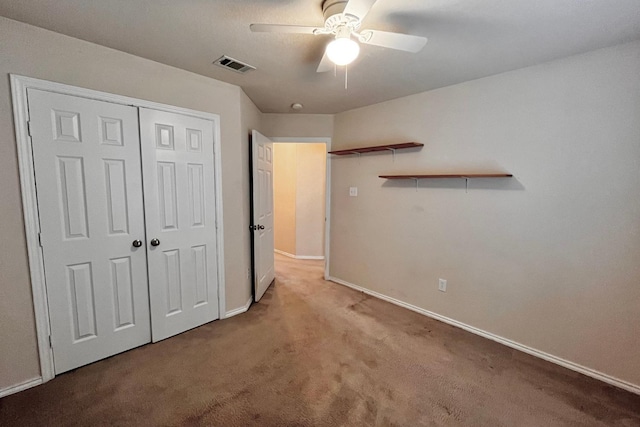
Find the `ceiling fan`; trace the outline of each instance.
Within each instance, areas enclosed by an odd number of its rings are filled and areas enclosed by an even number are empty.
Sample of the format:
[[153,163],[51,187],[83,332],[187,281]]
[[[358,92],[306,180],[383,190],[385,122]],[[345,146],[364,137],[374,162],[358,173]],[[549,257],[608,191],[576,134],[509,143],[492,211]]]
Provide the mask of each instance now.
[[254,32],[291,33],[334,36],[334,40],[328,44],[324,55],[318,67],[317,72],[325,72],[333,69],[333,65],[347,65],[356,59],[360,50],[358,42],[362,43],[415,53],[419,52],[426,44],[427,38],[418,36],[374,30],[367,30],[359,31],[362,21],[377,0],[324,0],[322,6],[325,22],[324,27],[314,27],[290,25],[268,24],[251,24],[250,29]]

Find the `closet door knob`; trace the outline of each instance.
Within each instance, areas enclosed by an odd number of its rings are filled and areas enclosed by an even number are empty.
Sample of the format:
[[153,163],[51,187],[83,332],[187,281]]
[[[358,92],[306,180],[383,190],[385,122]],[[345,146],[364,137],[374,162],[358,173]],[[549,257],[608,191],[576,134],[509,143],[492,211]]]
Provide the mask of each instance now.
[[151,246],[155,246],[153,247],[160,245],[160,241],[156,238],[155,238],[150,241]]
[[142,241],[140,240],[134,240],[132,243],[133,246],[137,248],[142,246]]
[[264,230],[265,228],[265,226],[264,225],[260,225],[257,227],[261,230]]

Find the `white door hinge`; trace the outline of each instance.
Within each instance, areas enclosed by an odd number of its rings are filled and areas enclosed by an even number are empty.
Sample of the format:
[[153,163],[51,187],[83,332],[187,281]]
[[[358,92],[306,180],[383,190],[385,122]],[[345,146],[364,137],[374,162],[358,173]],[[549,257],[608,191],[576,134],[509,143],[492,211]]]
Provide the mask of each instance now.
[[42,242],[41,233],[38,233],[38,238],[39,246],[42,247],[43,247]]
[[32,136],[31,123],[30,121],[27,121],[27,125],[28,135],[31,136]]
[[52,339],[50,334],[49,336],[49,345],[51,349],[52,347]]

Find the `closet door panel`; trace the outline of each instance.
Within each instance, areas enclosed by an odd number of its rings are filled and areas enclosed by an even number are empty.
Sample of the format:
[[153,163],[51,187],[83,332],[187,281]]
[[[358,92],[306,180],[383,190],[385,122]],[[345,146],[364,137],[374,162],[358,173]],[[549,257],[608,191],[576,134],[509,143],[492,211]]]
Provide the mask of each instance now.
[[140,119],[144,182],[145,210],[148,244],[148,261],[153,341],[160,340],[219,318],[218,303],[215,190],[213,122],[188,116],[140,108]]
[[38,90],[28,89],[30,122],[41,233],[55,370],[58,374],[129,349],[150,341],[149,302],[145,248],[132,245],[134,240],[145,241],[139,132],[137,108]]

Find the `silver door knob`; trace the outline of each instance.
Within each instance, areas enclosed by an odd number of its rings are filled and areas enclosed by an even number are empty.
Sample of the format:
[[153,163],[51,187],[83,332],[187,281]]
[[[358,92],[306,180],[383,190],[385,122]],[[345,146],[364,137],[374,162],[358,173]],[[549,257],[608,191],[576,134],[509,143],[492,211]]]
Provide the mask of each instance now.
[[265,226],[264,225],[260,225],[259,224],[258,229],[263,230],[265,229]]
[[155,238],[150,241],[151,246],[155,246],[153,247],[160,245],[160,241],[156,238]]
[[133,246],[137,248],[137,247],[141,247],[142,245],[142,241],[140,240],[134,240],[132,243]]

